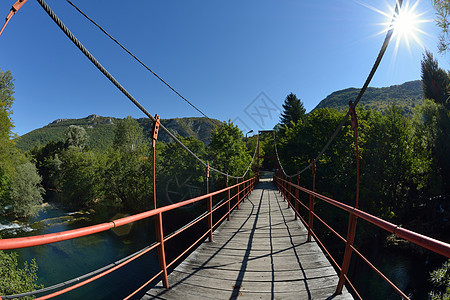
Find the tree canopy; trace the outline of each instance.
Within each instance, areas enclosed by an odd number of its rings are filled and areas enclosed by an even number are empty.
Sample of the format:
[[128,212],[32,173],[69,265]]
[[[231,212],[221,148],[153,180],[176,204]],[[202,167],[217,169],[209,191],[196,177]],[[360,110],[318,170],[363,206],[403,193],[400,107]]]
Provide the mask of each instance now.
[[[17,253],[5,253],[4,251],[0,251],[0,295],[10,295],[33,291],[43,287],[43,286],[36,283],[38,278],[36,272],[37,274],[38,267],[34,258],[29,265],[27,261],[25,262],[23,268],[19,268],[18,257]],[[28,296],[20,299],[34,299],[34,297]]]
[[230,175],[237,176],[242,176],[251,160],[251,156],[246,151],[245,143],[243,140],[243,133],[239,129],[239,128],[229,121],[228,123],[224,122],[221,126],[216,128],[212,133],[211,141],[208,147],[208,154],[214,167],[224,172],[228,172]]
[[442,69],[438,67],[438,62],[433,57],[432,52],[426,51],[421,62],[421,73],[423,88],[424,98],[433,100],[437,103],[440,103],[444,105],[448,105],[449,90],[450,84],[450,80],[447,72]]
[[294,124],[301,120],[305,118],[306,109],[304,108],[303,104],[300,99],[298,99],[296,95],[291,92],[286,98],[283,105],[283,112],[281,115],[280,120],[281,124],[290,127]]
[[[42,196],[43,190],[40,185],[41,179],[34,164],[23,154],[16,148],[12,138],[14,137],[12,130],[14,126],[11,118],[12,112],[11,108],[14,100],[14,90],[13,77],[10,71],[4,72],[0,70],[0,212],[5,213],[11,213],[17,216],[25,216],[36,213],[39,209],[39,206],[42,202]],[[7,206],[12,207],[6,212],[5,210]]]
[[84,148],[87,146],[88,136],[87,132],[86,131],[83,127],[74,125],[70,125],[66,133],[66,145],[68,146],[80,148]]

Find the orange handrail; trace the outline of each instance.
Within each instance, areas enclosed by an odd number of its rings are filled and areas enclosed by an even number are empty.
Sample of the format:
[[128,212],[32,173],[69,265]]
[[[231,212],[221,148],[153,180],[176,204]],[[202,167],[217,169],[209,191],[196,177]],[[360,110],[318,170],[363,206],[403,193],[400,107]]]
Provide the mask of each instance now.
[[109,230],[110,229],[121,226],[159,214],[197,202],[219,194],[243,184],[244,183],[239,183],[224,189],[180,202],[134,215],[118,219],[112,221],[107,223],[103,223],[91,226],[55,233],[27,237],[4,239],[0,239],[0,250],[8,250],[22,248],[48,244],[71,239],[85,236]]
[[[157,248],[161,244],[174,237],[205,218],[212,220],[212,214],[227,203],[230,208],[230,212],[227,207],[225,214],[214,224],[208,225],[207,231],[198,239],[194,243],[189,246],[179,255],[165,266],[144,285],[140,287],[134,292],[130,296],[136,293],[162,274],[164,280],[164,274],[168,268],[176,263],[181,257],[187,253],[206,237],[220,222],[227,218],[229,214],[254,188],[257,182],[257,178],[253,177],[236,184],[217,191],[177,203],[158,208],[134,215],[114,220],[109,222],[61,232],[27,237],[4,239],[0,240],[0,250],[7,250],[44,245],[85,236],[105,231],[153,216],[157,216],[161,220],[163,213],[194,203],[204,200],[211,201],[212,197],[224,193],[227,195],[223,203],[214,208],[209,208],[205,215],[197,220],[186,225],[175,233],[162,237],[160,242],[158,242],[138,255],[130,258],[118,265],[88,279],[50,294],[43,296],[38,299],[48,299],[62,294],[82,286],[110,273],[148,252]],[[239,189],[233,196],[228,196],[235,187]],[[233,206],[229,205],[232,200],[238,198]],[[240,186],[245,187],[239,190]],[[162,226],[162,221],[158,223]]]
[[[450,259],[450,244],[429,237],[401,227],[365,212],[357,208],[353,207],[300,186],[280,177],[274,176],[274,182],[277,187],[285,198],[290,198],[299,203],[308,211],[310,217],[318,219],[322,223],[343,242],[347,241],[321,219],[317,214],[312,211],[311,204],[309,207],[300,200],[297,191],[301,191],[313,197],[326,202],[338,208],[362,219],[378,227],[396,235],[414,244],[422,247],[444,256]],[[406,295],[359,252],[351,245],[352,250],[380,276],[398,293],[404,298],[409,299]],[[316,239],[324,250],[329,253],[322,242],[318,238],[313,229],[308,226],[313,223],[311,220],[307,221],[302,218],[296,206],[289,205],[294,210],[295,214],[299,216],[303,223]],[[335,265],[339,268],[332,256],[330,257]],[[345,276],[348,283],[350,283],[347,276]],[[354,289],[353,285],[350,286]]]

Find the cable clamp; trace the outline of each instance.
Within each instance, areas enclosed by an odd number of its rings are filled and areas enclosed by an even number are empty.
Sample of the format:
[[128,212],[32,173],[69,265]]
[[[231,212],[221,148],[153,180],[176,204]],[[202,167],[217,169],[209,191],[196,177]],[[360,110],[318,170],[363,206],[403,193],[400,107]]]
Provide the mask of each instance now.
[[156,114],[155,117],[155,119],[152,130],[152,147],[154,148],[156,144],[157,136],[158,138],[158,133],[160,125],[160,118],[158,114]]
[[358,126],[358,122],[356,113],[355,108],[352,101],[350,99],[349,104],[349,110],[351,118],[352,126],[352,128],[356,129]]

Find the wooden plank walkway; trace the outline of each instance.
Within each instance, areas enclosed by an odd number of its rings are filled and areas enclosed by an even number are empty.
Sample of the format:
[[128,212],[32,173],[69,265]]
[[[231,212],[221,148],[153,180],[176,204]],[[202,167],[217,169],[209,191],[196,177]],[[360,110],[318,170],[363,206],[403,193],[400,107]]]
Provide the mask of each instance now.
[[206,241],[169,275],[169,289],[165,289],[161,282],[147,292],[142,299],[353,299],[345,288],[342,294],[333,296],[338,280],[336,272],[315,242],[307,242],[307,231],[299,221],[294,220],[294,215],[270,179],[263,179],[241,206],[239,210],[234,211],[230,222],[225,221],[214,233],[214,243]]

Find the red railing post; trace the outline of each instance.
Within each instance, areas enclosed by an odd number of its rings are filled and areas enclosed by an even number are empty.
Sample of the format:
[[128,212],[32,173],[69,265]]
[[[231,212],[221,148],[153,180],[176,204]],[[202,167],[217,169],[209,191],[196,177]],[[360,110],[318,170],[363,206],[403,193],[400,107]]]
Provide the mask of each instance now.
[[[227,197],[228,209],[227,220],[230,221],[230,213],[231,209],[230,196],[230,189],[227,190]],[[228,183],[229,177],[228,179],[228,174],[227,172],[226,181],[226,187],[228,188]]]
[[260,132],[258,131],[257,148],[257,170],[256,174],[255,174],[257,178],[259,178],[260,166],[260,159],[259,144]]
[[[156,235],[157,242],[159,243],[158,252],[158,257],[161,270],[163,271],[162,276],[162,280],[164,288],[169,288],[168,279],[167,268],[165,256],[164,237],[163,225],[162,220],[162,213],[158,213],[154,218]],[[153,164],[152,168],[153,170],[153,204],[155,210],[157,208],[156,187],[156,150],[155,152],[157,138],[160,124],[160,117],[157,115],[155,115],[155,121],[153,125],[152,134],[152,142]]]
[[[357,218],[355,214],[351,212],[349,216],[349,220],[347,238],[343,261],[340,275],[338,285],[336,289],[336,294],[341,294],[345,282],[345,278],[348,271],[351,259],[352,253],[352,248],[354,241],[356,232]],[[355,208],[358,208],[359,196],[359,161],[358,138],[358,134],[357,130],[358,126],[357,118],[355,109],[353,105],[352,101],[349,102],[349,107],[352,124],[352,128],[354,129],[354,139],[356,158],[356,191]]]
[[[294,207],[295,211],[295,220],[297,220],[298,207],[299,195],[299,189],[295,187],[294,190],[295,188],[295,197],[294,201],[295,201]],[[300,175],[298,175],[297,178],[297,186],[299,186],[299,179]]]
[[245,178],[245,196],[248,197],[249,187],[249,183]]
[[245,201],[246,193],[246,188],[245,177],[243,177],[242,180],[243,189],[242,190],[243,194],[242,201],[243,202]]
[[[311,195],[310,194],[309,201],[309,209],[308,228],[308,236],[307,241],[310,242],[311,240],[311,234],[313,226],[313,221],[314,201],[314,197]],[[313,160],[311,165],[312,169],[313,181],[312,191],[315,192],[315,184],[316,166],[315,161]]]
[[[212,196],[209,196],[207,201],[208,217],[209,236],[209,241],[212,242],[213,242],[213,229],[212,210]],[[209,163],[207,163],[206,177],[207,193],[208,195],[209,193]]]
[[238,184],[237,187],[237,195],[236,193],[237,197],[237,210],[239,210],[239,204],[240,200],[239,197],[240,199],[239,179],[240,178],[236,178],[236,183]]
[[286,196],[288,196],[287,200],[288,204],[288,208],[292,207],[291,206],[292,194],[291,196],[292,188],[291,184],[292,178],[293,177],[289,177],[289,182],[286,183],[288,187],[288,192],[287,190],[288,195]]
[[162,279],[163,285],[165,288],[169,288],[168,277],[166,261],[165,254],[164,237],[163,228],[162,217],[162,213],[158,213],[155,217],[156,233],[157,241],[161,244],[158,248],[158,255],[160,267],[163,272],[162,275]]

